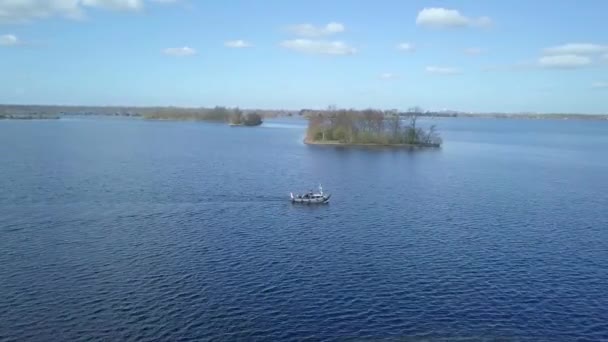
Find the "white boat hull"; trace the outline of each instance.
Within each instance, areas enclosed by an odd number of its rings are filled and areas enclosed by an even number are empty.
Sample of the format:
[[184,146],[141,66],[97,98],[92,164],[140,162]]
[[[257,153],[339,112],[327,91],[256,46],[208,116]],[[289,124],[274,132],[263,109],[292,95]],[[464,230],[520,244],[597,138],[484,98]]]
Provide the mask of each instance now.
[[321,198],[308,199],[304,198],[292,198],[292,202],[295,203],[317,204],[322,204],[330,202],[329,201],[329,196],[325,196]]
[[291,193],[291,199],[292,203],[296,203],[315,204],[323,204],[328,203],[331,196],[330,194],[323,195],[318,197],[307,198],[300,196],[295,196]]

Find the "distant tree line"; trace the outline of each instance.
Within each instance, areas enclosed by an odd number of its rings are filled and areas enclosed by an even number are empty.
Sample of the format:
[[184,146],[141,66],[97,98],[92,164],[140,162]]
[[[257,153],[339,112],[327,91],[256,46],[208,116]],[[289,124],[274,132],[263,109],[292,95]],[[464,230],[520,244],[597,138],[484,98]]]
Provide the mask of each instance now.
[[221,107],[208,108],[176,107],[172,106],[166,107],[144,107],[122,106],[74,106],[52,105],[16,105],[0,104],[0,119],[52,118],[59,118],[63,116],[94,116],[98,115],[109,116],[118,116],[141,117],[151,119],[182,120],[201,120],[208,121],[229,122],[233,114],[239,112],[246,118],[250,114],[257,114],[250,116],[250,122],[255,123],[258,119],[276,117],[291,116],[291,112],[284,110],[252,109],[245,109]]
[[[94,116],[98,115],[111,116],[143,117],[153,119],[182,120],[201,120],[226,122],[230,121],[233,114],[241,109],[231,109],[224,107],[207,108],[169,107],[108,106],[77,106],[55,105],[26,105],[0,104],[0,119],[32,119],[47,118],[54,119],[66,116],[77,115]],[[497,112],[477,113],[472,113],[448,111],[430,111],[417,106],[409,108],[405,111],[391,110],[381,111],[385,116],[398,115],[406,118],[416,115],[420,117],[460,117],[483,118],[524,119],[589,120],[608,120],[608,114],[556,113],[501,113]],[[243,109],[241,113],[244,116],[251,113],[256,113],[263,118],[286,117],[294,115],[310,118],[319,114],[326,115],[332,115],[339,111],[335,106],[329,106],[326,110],[306,109],[295,111],[280,109],[273,110],[269,109]]]
[[7,119],[18,119],[22,120],[35,119],[59,119],[60,117],[59,115],[47,113],[20,113],[16,114],[0,113],[0,120]]
[[349,110],[338,110],[310,116],[307,132],[307,140],[314,142],[337,142],[347,144],[367,144],[398,145],[403,144],[429,146],[440,146],[442,142],[434,124],[427,129],[417,126],[418,115],[414,113],[406,118],[405,123],[403,115],[387,114],[380,110],[368,109],[363,111]]
[[134,107],[122,107],[104,106],[100,107],[80,106],[43,105],[0,105],[0,118],[4,117],[5,118],[58,118],[61,116],[74,115],[100,115],[123,116],[140,116],[137,112],[140,108]]

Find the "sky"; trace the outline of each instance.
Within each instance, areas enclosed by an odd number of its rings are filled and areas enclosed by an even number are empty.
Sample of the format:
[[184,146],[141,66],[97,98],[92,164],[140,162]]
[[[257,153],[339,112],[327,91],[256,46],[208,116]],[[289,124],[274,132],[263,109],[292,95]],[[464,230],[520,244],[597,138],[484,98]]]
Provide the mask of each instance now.
[[153,106],[232,106],[275,109],[325,108],[330,105],[346,108],[406,109],[415,105],[432,110],[444,109],[480,112],[608,113],[608,0],[569,1],[539,0],[486,1],[470,0],[387,0],[365,1],[339,0],[252,0],[210,1],[188,0],[0,0],[0,104],[114,105]]

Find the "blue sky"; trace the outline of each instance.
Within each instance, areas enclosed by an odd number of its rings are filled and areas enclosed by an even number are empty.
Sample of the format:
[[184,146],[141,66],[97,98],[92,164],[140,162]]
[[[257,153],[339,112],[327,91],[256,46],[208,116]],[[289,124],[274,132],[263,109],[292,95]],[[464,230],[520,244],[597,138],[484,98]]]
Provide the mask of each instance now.
[[460,0],[414,1],[391,0],[367,1],[279,1],[117,0],[0,0],[0,103],[99,105],[120,105],[237,106],[249,108],[323,108],[329,105],[359,108],[405,109],[417,105],[429,109],[451,109],[468,111],[608,113],[608,1],[590,0],[585,2],[537,0],[491,1]]

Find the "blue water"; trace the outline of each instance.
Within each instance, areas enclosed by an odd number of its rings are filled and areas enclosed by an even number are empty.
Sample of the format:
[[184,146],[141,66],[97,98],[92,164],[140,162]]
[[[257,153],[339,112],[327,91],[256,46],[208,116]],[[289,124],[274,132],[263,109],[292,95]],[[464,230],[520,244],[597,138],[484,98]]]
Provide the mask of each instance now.
[[[445,142],[441,150],[405,151],[313,147],[302,144],[305,124],[297,120],[275,120],[254,129],[202,123],[142,121],[138,119],[72,118],[48,121],[0,121],[0,341],[245,340],[329,340],[402,338],[560,341],[608,339],[608,122],[453,119],[435,119]],[[320,183],[332,194],[332,203],[322,206],[291,205],[288,192],[312,189]]]

